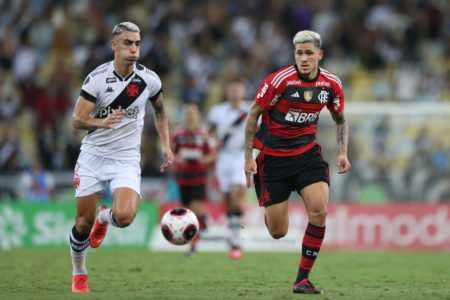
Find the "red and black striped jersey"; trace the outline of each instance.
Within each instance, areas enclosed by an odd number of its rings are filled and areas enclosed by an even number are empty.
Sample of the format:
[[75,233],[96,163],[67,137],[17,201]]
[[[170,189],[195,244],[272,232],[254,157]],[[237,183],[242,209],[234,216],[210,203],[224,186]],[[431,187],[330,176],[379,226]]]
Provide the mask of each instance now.
[[262,121],[254,140],[254,147],[269,155],[278,156],[293,156],[305,152],[314,146],[315,135],[320,112],[325,105],[332,112],[340,112],[344,110],[344,97],[342,85],[338,77],[324,69],[319,68],[317,77],[312,80],[306,80],[300,76],[296,64],[282,69],[272,74],[264,80],[255,98],[255,102],[266,110],[262,115]]
[[188,131],[184,128],[177,128],[172,135],[172,147],[174,154],[185,158],[187,162],[186,164],[175,163],[176,179],[177,183],[181,186],[188,186],[206,184],[207,180],[207,173],[209,166],[202,164],[200,164],[198,160],[208,154],[212,151],[209,144],[207,131],[204,127],[200,127],[193,131]]

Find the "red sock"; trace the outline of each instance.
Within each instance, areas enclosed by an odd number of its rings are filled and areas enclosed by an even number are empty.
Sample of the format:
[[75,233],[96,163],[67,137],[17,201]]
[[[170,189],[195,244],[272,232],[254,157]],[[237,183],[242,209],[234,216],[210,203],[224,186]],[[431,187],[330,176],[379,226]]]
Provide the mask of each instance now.
[[308,278],[309,272],[312,268],[320,250],[323,240],[325,233],[325,226],[323,227],[316,226],[308,223],[303,240],[302,247],[302,255],[299,266],[299,273],[296,282],[299,282],[304,279]]

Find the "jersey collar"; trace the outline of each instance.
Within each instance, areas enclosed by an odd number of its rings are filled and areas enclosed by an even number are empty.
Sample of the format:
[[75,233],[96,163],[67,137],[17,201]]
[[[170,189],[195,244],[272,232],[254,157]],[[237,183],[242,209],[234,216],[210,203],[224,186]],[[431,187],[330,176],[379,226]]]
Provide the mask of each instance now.
[[135,74],[136,64],[134,64],[134,66],[133,70],[130,74],[125,77],[123,77],[116,72],[114,68],[114,63],[113,66],[113,74],[121,81],[127,81]]
[[302,76],[299,71],[297,65],[295,64],[294,66],[297,72],[298,76],[301,80],[305,82],[310,83],[317,81],[318,77],[319,78],[320,73],[320,69],[318,66],[318,71],[316,77],[312,79],[307,79],[303,77]]

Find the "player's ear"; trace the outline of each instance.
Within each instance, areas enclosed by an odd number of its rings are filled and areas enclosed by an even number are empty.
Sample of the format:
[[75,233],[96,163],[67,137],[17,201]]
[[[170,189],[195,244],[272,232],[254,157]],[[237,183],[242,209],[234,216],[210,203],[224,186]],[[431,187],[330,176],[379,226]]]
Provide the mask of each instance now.
[[116,51],[117,44],[115,40],[116,39],[112,39],[110,43],[111,47],[114,52]]
[[319,52],[319,60],[321,60],[323,56],[323,52],[322,48]]

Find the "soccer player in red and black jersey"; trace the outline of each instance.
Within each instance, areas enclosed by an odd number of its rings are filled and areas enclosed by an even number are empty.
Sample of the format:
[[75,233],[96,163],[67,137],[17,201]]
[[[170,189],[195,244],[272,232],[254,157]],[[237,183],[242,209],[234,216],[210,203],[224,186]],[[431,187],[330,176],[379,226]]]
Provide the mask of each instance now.
[[[197,104],[192,102],[186,102],[184,106],[185,114],[185,126],[175,130],[172,137],[172,145],[174,156],[176,180],[180,188],[181,199],[182,205],[192,210],[197,216],[199,221],[200,231],[206,229],[205,212],[203,202],[206,196],[207,173],[210,165],[215,159],[215,153],[209,145],[209,137],[206,129],[199,124],[200,112]],[[188,255],[192,257],[195,253],[196,245],[199,239],[199,235],[192,241]]]
[[[297,278],[294,284],[293,293],[318,294],[324,293],[313,286],[308,277],[321,247],[324,236],[329,195],[329,173],[328,164],[322,157],[320,147],[314,140],[320,111],[326,106],[336,124],[339,151],[336,162],[341,174],[349,170],[351,165],[347,157],[348,135],[348,127],[344,114],[344,96],[341,82],[338,77],[318,66],[323,54],[320,35],[315,32],[305,30],[297,33],[293,39],[295,64],[277,71],[266,78],[262,84],[249,113],[246,126],[245,172],[247,179],[247,186],[250,187],[250,180],[252,173],[260,206],[265,206],[267,227],[272,237],[278,239],[286,235],[289,223],[288,216],[288,201],[291,191],[297,191],[302,197],[308,214],[309,220],[302,244],[302,254]],[[261,149],[255,161],[252,155],[253,148]],[[262,123],[257,130],[257,120],[262,114]]]

